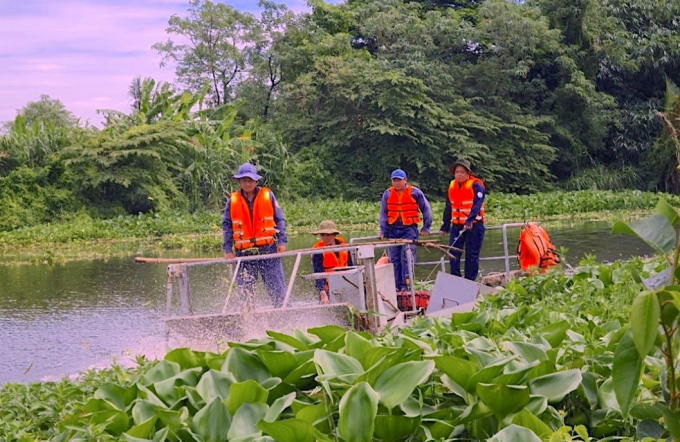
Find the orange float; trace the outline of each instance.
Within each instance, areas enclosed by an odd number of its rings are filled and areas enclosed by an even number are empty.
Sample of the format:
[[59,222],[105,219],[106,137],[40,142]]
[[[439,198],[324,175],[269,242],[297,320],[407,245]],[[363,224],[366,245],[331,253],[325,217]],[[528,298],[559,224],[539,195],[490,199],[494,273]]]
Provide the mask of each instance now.
[[530,222],[525,224],[520,233],[517,254],[521,270],[526,270],[532,267],[540,269],[541,272],[545,272],[548,268],[556,265],[560,263],[560,259],[555,247],[552,243],[548,234],[544,229],[534,222]]

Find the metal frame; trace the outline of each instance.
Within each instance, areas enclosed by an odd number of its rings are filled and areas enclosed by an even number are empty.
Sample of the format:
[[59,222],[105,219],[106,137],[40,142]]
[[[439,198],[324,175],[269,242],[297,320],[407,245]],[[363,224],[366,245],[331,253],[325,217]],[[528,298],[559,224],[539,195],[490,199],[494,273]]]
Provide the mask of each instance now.
[[[507,229],[512,228],[523,227],[527,223],[521,222],[523,223],[508,223],[497,226],[490,226],[486,227],[486,230],[502,230],[504,256],[480,257],[480,261],[485,261],[504,260],[505,268],[506,280],[510,281],[510,258],[516,258],[517,254],[509,255],[509,249],[507,235]],[[446,260],[443,256],[439,261],[416,262],[415,265],[425,266],[426,265],[441,265],[442,271],[446,272]],[[369,236],[367,237],[359,237],[350,239],[350,244],[354,244],[361,241],[374,240],[379,239],[379,236]],[[412,296],[415,297],[415,289],[412,287]],[[414,298],[412,302],[416,302]],[[464,258],[460,260],[463,262]]]
[[[179,279],[179,289],[180,315],[189,316],[193,315],[188,271],[190,267],[213,265],[230,265],[237,264],[230,282],[230,286],[221,313],[225,314],[241,262],[296,256],[296,260],[293,270],[290,276],[282,308],[287,307],[292,290],[299,268],[300,261],[302,256],[328,252],[344,251],[357,252],[361,255],[360,249],[364,249],[364,257],[360,256],[363,268],[374,267],[374,254],[369,254],[368,249],[380,249],[392,246],[392,244],[382,244],[360,245],[342,245],[313,250],[312,249],[271,253],[271,254],[241,256],[232,259],[220,258],[210,260],[169,265],[167,269],[166,300],[166,316],[172,316],[172,300],[174,289],[174,279]],[[368,276],[367,292],[371,290],[370,275]],[[375,289],[375,280],[371,288]],[[369,298],[370,293],[366,293]]]
[[[360,241],[380,239],[376,236],[351,238],[349,244],[334,246],[316,250],[310,249],[294,251],[279,252],[268,254],[243,256],[231,259],[219,258],[212,260],[174,264],[169,265],[167,269],[166,298],[166,311],[167,317],[171,315],[174,286],[173,280],[179,279],[179,291],[180,313],[185,316],[193,315],[191,299],[188,268],[192,267],[222,264],[236,264],[230,283],[224,305],[221,310],[221,314],[225,314],[241,263],[251,261],[295,256],[296,260],[288,284],[282,307],[284,308],[288,306],[291,293],[299,268],[302,255],[311,255],[326,252],[349,251],[358,256],[361,265],[356,267],[363,267],[367,280],[365,286],[367,293],[367,306],[374,303],[375,279],[374,269],[375,259],[373,249],[382,249],[395,246],[394,244],[380,244],[362,245]],[[498,226],[489,226],[487,230],[502,230],[503,238],[504,256],[488,257],[479,258],[482,260],[495,260],[504,259],[507,279],[510,279],[510,258],[517,256],[508,254],[507,228],[522,227],[526,223],[509,223]],[[445,272],[445,258],[438,261],[424,262],[416,262],[415,265],[440,265]],[[415,289],[414,284],[411,284],[412,307],[416,310]],[[414,281],[413,265],[409,265],[411,281]],[[406,258],[412,260],[412,256],[409,252]]]

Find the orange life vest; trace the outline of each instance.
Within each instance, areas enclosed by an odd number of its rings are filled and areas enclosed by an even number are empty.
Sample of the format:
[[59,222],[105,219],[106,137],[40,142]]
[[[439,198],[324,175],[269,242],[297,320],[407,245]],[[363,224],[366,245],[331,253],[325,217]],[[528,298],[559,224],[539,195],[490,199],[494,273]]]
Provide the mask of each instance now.
[[230,214],[233,226],[233,236],[234,246],[236,250],[241,250],[269,245],[274,243],[276,231],[274,219],[274,207],[271,196],[271,191],[267,188],[261,188],[257,194],[253,203],[253,210],[252,217],[247,202],[240,192],[235,192],[231,194],[230,205]]
[[387,212],[388,224],[393,224],[401,217],[402,224],[406,226],[416,224],[420,222],[419,215],[419,210],[417,202],[411,194],[412,186],[408,185],[401,193],[397,192],[392,186],[390,189],[390,194],[387,199]]
[[[324,252],[322,256],[323,256],[323,266],[324,272],[329,272],[334,271],[335,268],[340,267],[347,267],[349,260],[349,251],[340,251],[338,252]],[[313,248],[321,248],[326,247],[323,241],[319,241],[313,245]],[[345,245],[346,243],[344,239],[340,237],[336,237],[336,245]]]
[[554,266],[560,263],[560,259],[546,231],[535,223],[531,222],[525,225],[520,233],[517,254],[521,270],[526,270],[531,267],[539,268],[541,272],[545,272],[549,267]]
[[[451,211],[452,209],[451,220],[451,224],[461,225],[465,223],[472,209],[475,195],[474,194],[473,184],[478,183],[484,188],[483,182],[477,178],[472,176],[459,186],[455,179],[451,181],[448,192],[448,197],[451,204]],[[482,201],[482,206],[479,213],[473,222],[485,222],[485,215],[484,204]]]

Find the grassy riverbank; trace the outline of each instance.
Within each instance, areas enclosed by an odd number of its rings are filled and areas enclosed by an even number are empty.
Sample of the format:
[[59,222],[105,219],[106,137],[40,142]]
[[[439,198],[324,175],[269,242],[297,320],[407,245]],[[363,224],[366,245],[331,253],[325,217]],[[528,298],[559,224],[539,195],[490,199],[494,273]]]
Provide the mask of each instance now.
[[[0,263],[60,263],[68,260],[98,258],[139,253],[159,253],[172,250],[192,253],[219,254],[221,243],[221,212],[216,210],[191,214],[167,212],[133,216],[121,216],[111,219],[95,219],[85,213],[77,213],[53,223],[0,232]],[[607,221],[636,218],[652,208],[662,195],[674,206],[680,206],[680,196],[636,191],[613,192],[609,191],[580,191],[576,192],[556,192],[527,195],[502,194],[490,193],[487,202],[488,225],[533,220],[549,224],[559,224],[598,220]],[[335,219],[344,231],[377,230],[379,203],[336,200],[294,200],[282,202],[290,235],[312,231],[323,218]],[[440,228],[444,201],[432,200],[434,216],[433,231]]]

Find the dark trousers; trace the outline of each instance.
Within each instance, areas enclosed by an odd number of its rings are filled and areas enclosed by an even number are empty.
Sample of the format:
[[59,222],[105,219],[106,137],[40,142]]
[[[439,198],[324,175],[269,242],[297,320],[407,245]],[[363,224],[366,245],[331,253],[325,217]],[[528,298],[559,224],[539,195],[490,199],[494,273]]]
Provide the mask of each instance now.
[[[261,275],[264,285],[268,293],[272,300],[273,305],[277,308],[282,306],[286,291],[286,285],[284,281],[284,275],[282,263],[280,258],[272,258],[274,259],[242,261],[237,278],[237,284],[241,293],[245,298],[245,302],[252,303],[252,298],[254,294],[258,274]],[[259,254],[267,254],[276,252],[276,245],[272,245],[259,248]],[[251,256],[246,252],[236,250],[236,256]]]
[[[452,225],[450,233],[449,245],[465,250],[465,257],[464,276],[466,279],[473,280],[477,278],[479,267],[479,258],[485,231],[485,227],[483,223],[474,223],[471,229],[459,235],[464,225]],[[450,259],[450,274],[457,276],[461,276],[460,263],[461,252],[450,251],[457,259]]]
[[[389,261],[393,264],[396,290],[402,291],[407,289],[406,279],[410,279],[407,254],[409,249],[412,255],[411,262],[413,267],[416,261],[416,244],[388,247],[388,253]],[[388,227],[387,239],[399,239],[418,240],[418,234],[417,225],[411,226],[400,226]]]

